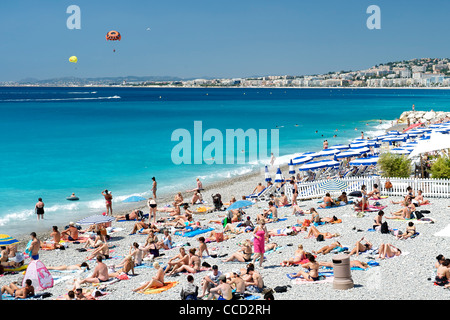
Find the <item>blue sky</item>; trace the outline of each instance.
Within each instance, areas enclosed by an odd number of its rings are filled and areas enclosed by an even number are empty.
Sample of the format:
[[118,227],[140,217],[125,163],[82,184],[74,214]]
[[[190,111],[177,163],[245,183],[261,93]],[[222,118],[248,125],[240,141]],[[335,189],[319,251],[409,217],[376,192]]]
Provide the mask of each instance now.
[[[450,28],[448,21],[450,0],[409,1],[403,0],[342,0],[289,1],[243,0],[211,1],[201,0],[184,1],[172,0],[157,1],[75,0],[16,0],[0,2],[0,31],[2,40],[0,54],[0,81],[17,80],[29,77],[44,79],[66,76],[90,77],[113,76],[175,76],[185,78],[208,76],[213,77],[236,77],[279,74],[300,75],[367,68],[378,63],[424,57],[450,57],[450,41],[446,38]],[[367,9],[371,5],[378,5],[381,10],[381,30],[370,30],[366,27]],[[81,30],[69,30],[65,24],[70,15],[65,12],[69,5],[78,5],[81,10]],[[110,30],[119,30],[123,40],[117,43],[106,42],[105,35]],[[68,58],[75,54],[80,61],[76,66],[68,62]]]

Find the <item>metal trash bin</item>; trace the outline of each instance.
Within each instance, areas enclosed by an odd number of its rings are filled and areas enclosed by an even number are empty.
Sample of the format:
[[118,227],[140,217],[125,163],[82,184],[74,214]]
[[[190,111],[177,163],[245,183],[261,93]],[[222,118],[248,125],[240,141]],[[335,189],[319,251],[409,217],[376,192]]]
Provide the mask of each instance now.
[[350,261],[348,254],[339,254],[332,257],[334,277],[333,282],[333,289],[337,289],[344,290],[349,289],[354,287],[354,285],[351,274]]

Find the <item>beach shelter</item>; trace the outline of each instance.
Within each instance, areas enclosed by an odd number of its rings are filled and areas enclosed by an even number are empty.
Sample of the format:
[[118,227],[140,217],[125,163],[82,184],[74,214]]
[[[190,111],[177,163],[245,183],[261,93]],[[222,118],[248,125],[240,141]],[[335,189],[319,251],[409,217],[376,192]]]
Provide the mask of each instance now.
[[267,182],[271,182],[272,180],[272,179],[269,172],[268,166],[266,164],[265,169],[265,181]]
[[353,151],[359,153],[360,155],[364,153],[366,153],[370,151],[370,148],[366,147],[362,147],[358,148],[351,148],[348,150],[346,151]]
[[122,201],[123,202],[137,202],[147,200],[146,198],[139,196],[131,196],[127,198]]
[[18,243],[20,242],[16,239],[6,234],[0,234],[0,246],[6,246],[13,245]]
[[274,183],[280,183],[284,182],[284,178],[282,174],[281,170],[278,166],[277,170]]
[[444,149],[450,149],[450,139],[447,134],[439,133],[435,132],[430,135],[428,140],[420,140],[414,149],[410,154],[408,158],[412,158],[428,152],[438,151]]
[[422,125],[422,123],[417,123],[410,125],[410,126],[403,130],[403,132],[405,132],[412,129]]
[[339,162],[338,161],[330,160],[325,160],[321,161],[316,161],[307,163],[300,167],[299,170],[302,171],[315,170],[328,167],[334,166],[338,166],[339,164]]
[[328,179],[318,184],[318,188],[326,192],[332,192],[341,191],[345,190],[348,186],[348,183],[339,179]]
[[289,165],[289,174],[295,174],[295,169],[293,164],[293,160],[291,158]]
[[115,220],[115,218],[111,216],[97,215],[93,215],[78,221],[77,224],[82,225],[91,225],[105,223],[111,222]]
[[32,260],[28,265],[27,269],[22,282],[22,286],[25,286],[25,282],[28,278],[32,281],[32,285],[36,291],[41,291],[53,287],[54,282],[53,277],[43,263],[39,260]]

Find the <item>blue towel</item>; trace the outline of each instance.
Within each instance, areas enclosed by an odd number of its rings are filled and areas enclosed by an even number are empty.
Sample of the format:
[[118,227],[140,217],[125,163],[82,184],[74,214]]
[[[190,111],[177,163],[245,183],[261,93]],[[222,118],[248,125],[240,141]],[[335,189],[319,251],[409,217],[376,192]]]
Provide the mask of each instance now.
[[187,232],[184,233],[184,236],[181,232],[177,231],[176,230],[175,235],[177,235],[185,237],[193,237],[199,234],[200,234],[212,231],[215,229],[213,228],[209,228],[205,229],[198,229],[193,231]]

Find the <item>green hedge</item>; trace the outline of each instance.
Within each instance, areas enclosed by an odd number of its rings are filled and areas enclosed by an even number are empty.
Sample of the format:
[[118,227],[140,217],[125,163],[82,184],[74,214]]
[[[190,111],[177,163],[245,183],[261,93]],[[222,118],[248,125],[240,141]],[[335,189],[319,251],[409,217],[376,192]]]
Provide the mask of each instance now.
[[397,154],[388,153],[384,153],[380,155],[379,160],[377,165],[381,172],[382,172],[382,176],[387,177],[410,177],[411,173],[411,162],[406,156]]

